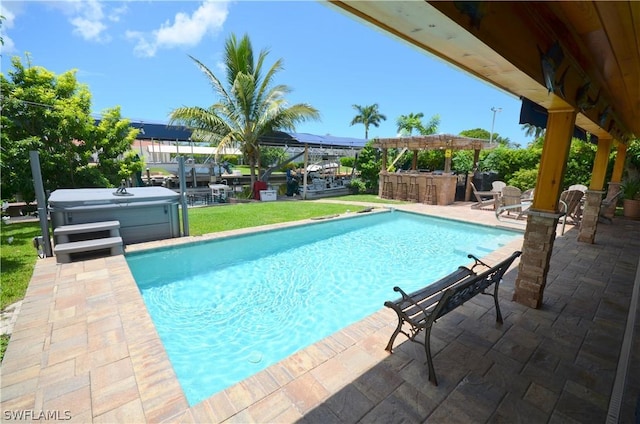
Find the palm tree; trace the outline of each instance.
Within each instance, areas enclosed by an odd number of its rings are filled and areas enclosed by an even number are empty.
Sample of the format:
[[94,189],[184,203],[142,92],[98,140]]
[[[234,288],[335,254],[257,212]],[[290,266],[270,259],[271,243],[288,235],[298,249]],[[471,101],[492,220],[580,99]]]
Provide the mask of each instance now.
[[251,41],[246,33],[239,41],[233,33],[225,42],[224,64],[226,75],[225,84],[208,68],[201,62],[193,57],[189,56],[209,80],[220,100],[207,108],[183,106],[173,110],[170,115],[170,123],[179,123],[193,130],[192,139],[198,141],[207,141],[222,148],[237,144],[250,165],[251,181],[252,188],[256,180],[256,167],[260,170],[260,137],[276,130],[295,131],[295,123],[319,119],[320,115],[316,109],[307,104],[288,105],[284,96],[292,90],[286,85],[273,85],[274,75],[283,68],[282,59],[278,59],[270,68],[266,69],[265,61],[269,50],[261,50],[255,61]]
[[413,130],[416,129],[420,133],[423,127],[422,120],[424,114],[420,112],[416,114],[412,113],[408,115],[401,115],[397,120],[397,124],[398,132],[402,135],[412,135]]
[[437,114],[432,116],[431,120],[429,121],[427,125],[422,124],[420,129],[419,127],[419,130],[421,135],[430,135],[438,133],[438,129],[440,122],[441,117]]
[[527,123],[521,125],[521,129],[525,131],[525,137],[529,137],[533,136],[536,140],[537,139],[544,135],[545,131],[545,128],[535,126],[535,125]]
[[355,116],[351,122],[351,127],[355,124],[363,124],[365,127],[365,139],[368,139],[368,130],[370,125],[377,127],[379,127],[380,121],[387,119],[385,115],[379,113],[377,102],[376,104],[371,105],[367,106],[353,105],[353,108],[358,111],[358,115]]

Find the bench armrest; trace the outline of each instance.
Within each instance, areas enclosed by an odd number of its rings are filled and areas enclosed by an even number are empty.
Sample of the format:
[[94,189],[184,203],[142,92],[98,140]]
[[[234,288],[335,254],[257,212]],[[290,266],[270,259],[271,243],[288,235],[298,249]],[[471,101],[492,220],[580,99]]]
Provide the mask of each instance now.
[[[425,316],[425,320],[428,316],[428,314],[426,310],[421,306],[409,295],[403,291],[400,287],[396,286],[393,289],[393,290],[400,293],[402,297],[401,302],[406,302],[410,303],[412,305],[422,311]],[[396,302],[396,303],[400,303],[400,302]]]
[[476,266],[481,265],[487,268],[491,268],[492,267],[483,262],[473,254],[468,254],[468,256],[466,256],[470,259],[473,259],[475,263],[474,264],[471,268],[472,272],[474,270]]

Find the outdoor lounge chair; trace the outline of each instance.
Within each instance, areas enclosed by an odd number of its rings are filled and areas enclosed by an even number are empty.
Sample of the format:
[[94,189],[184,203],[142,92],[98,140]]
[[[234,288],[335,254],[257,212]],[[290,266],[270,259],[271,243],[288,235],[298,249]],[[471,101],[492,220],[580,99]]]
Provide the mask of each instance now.
[[497,192],[501,192],[503,188],[507,186],[507,184],[503,181],[493,181],[492,184],[492,189],[490,190]]
[[523,203],[530,202],[532,202],[534,197],[535,192],[535,188],[530,188],[532,189],[525,190],[522,194],[521,199]]
[[500,210],[499,214],[506,212],[508,216],[515,212],[519,217],[521,214],[523,209],[522,204],[522,193],[520,189],[516,187],[512,186],[506,186],[502,188],[500,200]]
[[[514,189],[513,195],[507,194],[506,199],[503,192],[502,205],[496,209],[495,214],[498,221],[507,222],[502,220],[505,217],[515,218],[515,221],[509,220],[509,222],[519,222],[525,223],[523,219],[527,214],[528,210],[532,204],[533,198],[526,198],[524,195],[518,196],[519,201],[516,201],[516,192]],[[574,225],[579,225],[582,212],[582,203],[583,193],[579,190],[567,190],[561,193],[559,204],[560,219],[562,222],[562,234],[564,234],[567,220],[567,217],[571,219]],[[511,215],[514,211],[515,215]],[[507,190],[508,193],[512,190]]]
[[609,197],[609,193],[607,196],[601,203],[599,215],[598,220],[603,223],[610,224],[612,223],[612,218],[614,214],[615,207],[619,199],[622,194],[622,191],[618,191],[614,196]]
[[582,216],[582,212],[584,192],[578,189],[572,190],[566,190],[561,193],[560,198],[561,205],[564,205],[564,211],[565,215],[564,219],[570,218],[575,225],[579,225]]
[[570,187],[566,190],[579,190],[583,192],[584,193],[587,191],[588,187],[582,184],[576,184],[569,186]]
[[500,194],[492,191],[488,192],[478,191],[472,181],[470,184],[473,192],[476,199],[476,203],[472,204],[471,207],[473,209],[489,209],[487,208],[495,209],[496,205],[496,197]]

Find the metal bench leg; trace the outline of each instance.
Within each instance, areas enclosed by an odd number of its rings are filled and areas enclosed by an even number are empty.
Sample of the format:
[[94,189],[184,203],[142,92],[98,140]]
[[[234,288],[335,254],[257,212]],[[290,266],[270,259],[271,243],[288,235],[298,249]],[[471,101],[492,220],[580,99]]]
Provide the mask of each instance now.
[[503,324],[503,320],[498,300],[498,295],[499,281],[494,284],[494,292],[493,296],[496,310],[496,322]]
[[424,342],[426,357],[427,355],[427,360],[429,371],[429,380],[436,386],[438,385],[434,367],[430,347],[430,339],[431,325],[425,329],[425,342]]
[[399,322],[387,345],[385,349],[387,351],[392,353],[392,349],[394,341],[397,336],[400,332],[403,324],[402,320],[399,320]]

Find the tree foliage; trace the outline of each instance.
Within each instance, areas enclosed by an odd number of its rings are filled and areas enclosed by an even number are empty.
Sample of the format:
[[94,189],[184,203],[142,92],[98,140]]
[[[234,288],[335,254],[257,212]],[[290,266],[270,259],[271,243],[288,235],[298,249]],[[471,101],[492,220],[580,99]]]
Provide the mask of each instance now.
[[[408,115],[401,115],[397,120],[399,132],[404,135],[411,135],[413,130],[416,129],[420,135],[431,135],[437,133],[440,122],[440,116],[435,114],[426,125],[422,120],[423,114],[421,113],[415,114],[411,113]],[[444,155],[419,155],[417,160],[419,169],[437,169],[441,168],[444,161]],[[410,169],[413,159],[413,152],[407,150],[395,163],[395,169]],[[401,152],[397,149],[389,149],[389,161],[393,162],[396,155]]]
[[397,128],[399,135],[404,136],[409,136],[413,134],[413,130],[417,130],[419,134],[423,127],[422,118],[424,117],[424,113],[418,112],[420,113],[410,113],[407,115],[400,115],[397,120]]
[[297,123],[321,118],[319,112],[310,105],[301,103],[292,105],[288,104],[284,96],[292,91],[287,85],[275,84],[275,75],[284,68],[282,59],[277,59],[270,68],[266,68],[265,62],[268,55],[268,50],[262,50],[256,57],[248,34],[238,40],[232,33],[225,43],[225,51],[223,59],[226,78],[220,79],[206,66],[194,57],[190,57],[211,83],[218,100],[207,108],[197,106],[176,108],[170,113],[171,123],[179,123],[193,130],[192,139],[200,141],[206,141],[221,147],[239,144],[244,157],[249,162],[252,186],[256,179],[256,168],[260,169],[260,137],[276,130],[294,131]]
[[369,141],[360,152],[356,161],[356,168],[359,173],[360,179],[363,181],[367,191],[373,193],[378,191],[379,179],[379,175],[382,164],[381,156],[379,150],[372,146],[373,141]]
[[379,106],[376,102],[375,104],[364,106],[354,104],[353,107],[358,113],[352,120],[350,125],[352,126],[356,124],[363,124],[365,128],[365,139],[368,139],[369,127],[372,125],[376,127],[379,127],[381,121],[383,121],[387,119],[385,115],[381,114],[379,111]]
[[[2,118],[2,146],[0,157],[2,194],[4,198],[12,198],[20,192],[28,202],[35,198],[28,151],[38,151],[45,190],[54,190],[59,188],[102,187],[118,183],[118,169],[112,165],[118,156],[129,149],[138,131],[129,126],[129,121],[120,119],[119,107],[105,112],[105,118],[98,126],[90,115],[91,95],[87,87],[76,80],[75,70],[58,75],[40,66],[31,66],[29,55],[26,67],[18,56],[12,58],[13,69],[9,71],[7,76],[0,74]],[[94,164],[94,156],[101,161]]]

